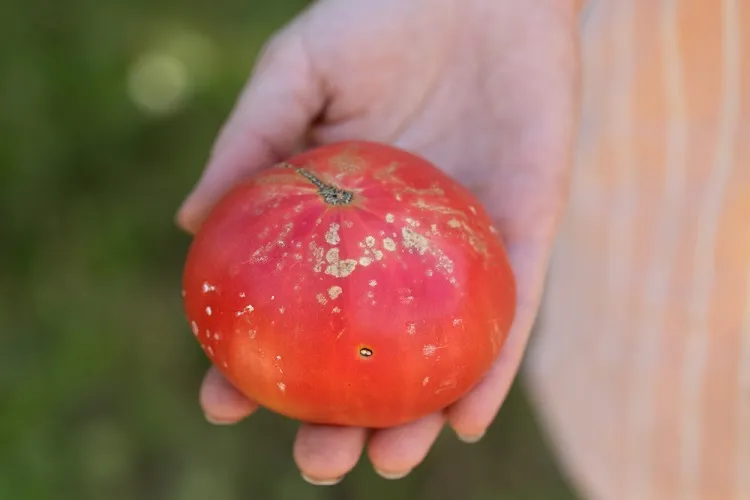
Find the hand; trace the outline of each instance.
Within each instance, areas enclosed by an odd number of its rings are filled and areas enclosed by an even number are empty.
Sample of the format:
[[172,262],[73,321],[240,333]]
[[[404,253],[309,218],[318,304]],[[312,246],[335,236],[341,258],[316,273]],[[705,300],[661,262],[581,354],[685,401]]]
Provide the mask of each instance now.
[[[216,142],[211,159],[198,184],[178,212],[178,225],[193,233],[217,199],[242,178],[287,157],[304,147],[346,139],[366,139],[390,143],[422,155],[475,191],[491,214],[506,244],[517,280],[518,302],[515,322],[501,355],[485,378],[462,400],[440,412],[396,428],[378,430],[367,437],[366,429],[301,424],[293,454],[305,478],[316,484],[334,484],[355,466],[365,446],[376,471],[389,478],[403,477],[424,459],[446,420],[464,441],[477,441],[492,422],[518,370],[538,307],[550,250],[566,196],[578,103],[577,10],[573,0],[321,0],[305,11],[269,42],[246,88]],[[209,420],[232,424],[251,414],[258,406],[244,398],[213,369],[208,372],[201,390],[201,404]]]

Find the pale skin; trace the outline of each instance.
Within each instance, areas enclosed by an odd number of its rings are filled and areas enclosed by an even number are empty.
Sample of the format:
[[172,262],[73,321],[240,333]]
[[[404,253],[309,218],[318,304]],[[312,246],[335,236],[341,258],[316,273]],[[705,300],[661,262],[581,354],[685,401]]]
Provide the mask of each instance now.
[[[369,433],[367,429],[301,424],[292,454],[305,480],[322,485],[338,483],[356,464],[365,450],[376,472],[387,478],[403,478],[422,461],[446,423],[466,442],[478,442],[494,419],[519,368],[540,301],[549,255],[566,199],[578,113],[579,71],[576,1],[567,0],[321,0],[293,20],[268,43],[248,83],[217,140],[205,171],[177,214],[178,225],[192,234],[218,198],[240,179],[285,158],[302,148],[345,139],[368,139],[392,144],[421,154],[474,191],[492,216],[506,245],[517,281],[518,307],[508,341],[489,373],[465,397],[442,411],[405,425]],[[259,407],[232,388],[213,368],[208,371],[200,391],[200,405],[211,423],[233,424],[249,416]]]

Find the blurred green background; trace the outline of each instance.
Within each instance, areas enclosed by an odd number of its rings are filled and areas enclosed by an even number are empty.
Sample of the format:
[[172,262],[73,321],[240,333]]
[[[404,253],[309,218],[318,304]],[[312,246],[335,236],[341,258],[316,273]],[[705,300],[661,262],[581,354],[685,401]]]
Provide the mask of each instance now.
[[264,412],[234,427],[214,427],[205,422],[197,403],[197,387],[208,364],[183,318],[180,300],[181,265],[190,239],[174,227],[172,214],[198,177],[214,138],[244,82],[263,41],[307,3],[303,0],[123,1],[70,0],[65,2],[5,0],[0,6],[0,209],[0,500],[135,499],[145,500],[324,499],[465,499],[469,500],[574,499],[550,457],[522,393],[516,387],[484,441],[477,445],[462,444],[447,430],[424,463],[409,478],[391,483],[376,477],[366,459],[336,488],[311,487],[301,480],[290,456],[296,424]]

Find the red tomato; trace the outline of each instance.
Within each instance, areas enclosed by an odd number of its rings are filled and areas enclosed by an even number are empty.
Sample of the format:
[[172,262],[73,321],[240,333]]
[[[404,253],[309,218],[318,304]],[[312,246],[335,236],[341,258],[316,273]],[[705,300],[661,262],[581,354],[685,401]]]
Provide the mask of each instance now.
[[515,309],[515,283],[504,248],[487,214],[471,193],[427,161],[408,152],[378,143],[350,141],[313,149],[259,173],[234,188],[213,209],[194,238],[186,263],[183,286],[184,304],[193,333],[213,364],[244,394],[269,410],[301,421],[378,428],[407,422],[448,406],[469,390],[485,374],[504,343]]

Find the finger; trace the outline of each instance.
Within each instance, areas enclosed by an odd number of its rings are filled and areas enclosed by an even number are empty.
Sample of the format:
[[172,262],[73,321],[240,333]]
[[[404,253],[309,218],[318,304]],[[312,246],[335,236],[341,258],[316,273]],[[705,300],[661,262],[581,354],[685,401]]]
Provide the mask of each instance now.
[[178,226],[189,232],[195,232],[201,221],[216,201],[233,185],[259,169],[266,167],[291,155],[304,136],[311,121],[321,111],[324,101],[323,93],[308,59],[300,37],[295,35],[280,34],[265,49],[254,72],[214,145],[210,159],[197,184],[179,209],[176,217]]
[[235,423],[245,418],[257,410],[258,404],[248,399],[233,387],[219,372],[215,367],[211,367],[206,373],[200,391],[200,404],[208,421],[215,424],[230,424]]
[[387,429],[378,430],[371,436],[368,447],[368,455],[377,473],[387,479],[400,479],[407,475],[422,462],[437,438],[445,422],[445,418],[442,413],[438,412],[404,425]]
[[304,479],[314,485],[330,485],[338,483],[357,463],[361,455],[365,443],[367,431],[363,428],[302,424],[298,432],[293,451],[295,461]]
[[549,245],[531,241],[525,244],[520,244],[508,247],[510,261],[518,277],[517,303],[514,320],[505,344],[490,370],[471,392],[445,411],[451,427],[462,441],[473,443],[481,439],[496,416],[511,386],[521,364],[539,306],[549,252]]

